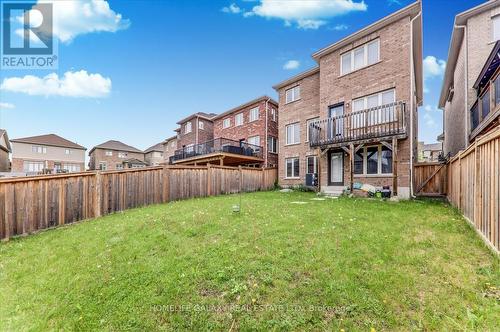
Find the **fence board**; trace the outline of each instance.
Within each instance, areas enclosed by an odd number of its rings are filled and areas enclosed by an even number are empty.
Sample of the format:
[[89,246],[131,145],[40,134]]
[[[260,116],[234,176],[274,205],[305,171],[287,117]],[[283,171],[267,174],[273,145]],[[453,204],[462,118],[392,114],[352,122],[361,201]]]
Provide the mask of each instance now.
[[414,180],[414,188],[418,188],[422,187],[417,194],[425,196],[445,195],[447,190],[446,185],[447,170],[447,166],[440,163],[418,163],[414,165],[414,172],[413,176]]

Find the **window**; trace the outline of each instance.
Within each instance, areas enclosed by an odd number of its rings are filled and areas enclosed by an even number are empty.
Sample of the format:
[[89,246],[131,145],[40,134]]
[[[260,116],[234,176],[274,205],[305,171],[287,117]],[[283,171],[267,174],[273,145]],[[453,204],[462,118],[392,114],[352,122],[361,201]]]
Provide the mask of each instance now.
[[362,68],[375,63],[380,60],[380,43],[379,39],[377,39],[341,55],[341,75],[344,75]]
[[[353,112],[367,110],[368,114],[368,126],[395,121],[395,106],[390,104],[395,103],[395,89],[385,91],[353,100]],[[354,115],[352,121],[353,121],[352,128],[360,128],[365,126],[365,115],[363,111],[362,113]],[[380,107],[385,105],[391,105],[390,106]]]
[[493,41],[496,41],[500,39],[500,15],[498,15],[494,17],[493,16],[492,21]]
[[231,122],[230,118],[227,118],[223,120],[223,128],[227,128],[231,126]]
[[495,97],[495,105],[499,105],[500,103],[500,75],[495,79],[494,83]]
[[385,146],[381,145],[377,146],[372,146],[363,148],[356,152],[354,162],[354,174],[359,175],[373,175],[392,174],[392,151]]
[[204,130],[204,122],[199,120],[198,123],[198,127],[200,130]]
[[271,108],[271,115],[272,121],[276,122],[277,120],[277,113],[275,108]]
[[46,154],[47,152],[47,151],[46,147],[40,146],[32,146],[32,152],[40,154]]
[[123,159],[127,157],[127,153],[125,152],[118,152],[118,157],[122,159]]
[[113,154],[113,152],[108,150],[106,151],[105,152],[105,156],[112,156]]
[[248,140],[248,144],[254,145],[256,146],[260,146],[260,136],[252,136],[254,137],[249,137]]
[[297,100],[300,99],[300,86],[296,86],[285,91],[286,103],[289,103]]
[[43,171],[44,167],[44,162],[31,162],[25,161],[23,167],[25,172],[39,172]]
[[268,152],[275,153],[277,153],[277,138],[270,136],[268,136]]
[[299,158],[297,157],[293,157],[295,158],[289,158],[285,160],[286,164],[286,178],[298,178],[299,176]]
[[473,106],[471,110],[471,120],[472,126],[471,130],[474,130],[479,124],[479,112],[478,103],[476,102]]
[[317,174],[318,172],[317,156],[308,156],[306,157],[307,167],[307,174]]
[[67,171],[70,172],[80,172],[80,165],[76,164],[64,164],[62,168]]
[[187,134],[191,132],[192,132],[192,124],[190,121],[186,123],[185,126],[185,134]]
[[116,164],[116,169],[118,170],[122,170],[123,168],[123,164]]
[[486,92],[487,93],[484,93],[481,99],[482,112],[481,112],[483,120],[489,113],[490,111],[490,93],[488,89]]
[[70,155],[72,152],[72,150],[70,149],[65,149],[65,153],[66,155]]
[[107,169],[107,165],[106,162],[100,162],[99,165],[99,169],[105,171]]
[[244,122],[243,113],[240,113],[235,116],[235,126],[239,126],[243,125]]
[[286,126],[286,143],[287,145],[296,144],[300,143],[300,123],[295,123]]
[[310,138],[310,124],[315,121],[318,121],[319,119],[319,117],[315,117],[317,118],[310,119],[306,121],[306,142],[308,142]]
[[250,109],[249,122],[255,121],[259,119],[259,108],[257,107]]

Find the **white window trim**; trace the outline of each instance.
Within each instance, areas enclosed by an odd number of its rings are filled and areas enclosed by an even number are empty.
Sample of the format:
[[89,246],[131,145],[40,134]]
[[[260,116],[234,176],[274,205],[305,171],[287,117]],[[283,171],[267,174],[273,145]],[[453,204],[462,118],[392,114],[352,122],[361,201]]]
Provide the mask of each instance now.
[[[344,76],[363,69],[370,66],[377,64],[381,61],[380,53],[381,47],[380,38],[376,38],[362,45],[344,53],[340,54],[340,76]],[[378,50],[377,61],[371,64],[368,64],[368,45],[378,41]],[[354,52],[364,47],[364,65],[354,70]],[[342,63],[343,56],[348,55],[346,54],[350,54],[351,68],[349,72],[344,73]]]
[[203,130],[204,130],[204,122],[200,120],[198,120],[198,129]]
[[[278,138],[273,136],[268,136],[268,151],[269,153],[278,154]],[[275,141],[276,149],[275,151],[271,151],[269,148],[269,143],[273,138]]]
[[[361,97],[353,99],[352,102],[353,108],[355,102],[361,100],[363,100],[363,109],[361,110],[368,110],[368,98],[375,96],[377,96],[378,100],[378,105],[377,107],[383,106],[382,99],[382,95],[387,92],[392,91],[394,91],[393,95],[394,97],[392,102],[393,104],[397,100],[396,95],[396,90],[395,88],[391,88],[386,90],[385,90],[368,95]],[[369,123],[365,123],[364,118],[363,120],[359,127],[353,125],[352,129],[359,129],[365,127],[374,126],[387,123],[390,123],[391,121],[382,122],[374,123],[370,123],[370,118],[368,116],[368,121]],[[395,114],[396,110],[394,108],[392,116],[395,118]],[[356,118],[356,115],[352,116]],[[359,109],[358,111],[355,112],[359,112]],[[379,110],[382,111],[382,109]]]
[[[300,144],[300,122],[294,122],[296,123],[291,123],[285,126],[285,146],[289,146],[296,145]],[[292,125],[298,125],[299,127],[299,133],[298,142],[295,142],[295,139],[293,143],[288,143],[288,132],[287,128],[290,126],[294,126]],[[292,132],[295,133],[295,131]],[[295,134],[294,135],[295,137]]]
[[[255,135],[255,136],[248,137],[247,142],[249,144],[255,146],[260,146],[260,137],[259,135]],[[255,142],[253,142],[254,139],[258,138],[259,144],[255,144]],[[252,144],[251,142],[252,141]]]
[[113,151],[109,150],[106,150],[105,152],[105,156],[113,156]]
[[[252,122],[258,121],[260,118],[260,110],[258,106],[256,107],[255,107],[249,110],[249,123]],[[256,112],[255,111],[257,112],[257,117],[254,119],[252,119],[252,112]]]
[[[242,126],[244,123],[244,115],[243,113],[239,113],[235,115],[235,120],[234,118],[235,126]],[[237,119],[239,119],[237,118],[241,117],[241,123],[238,123]]]
[[[381,173],[382,169],[382,149],[383,145],[381,144],[371,144],[373,145],[369,145],[362,148],[363,152],[363,173],[359,174],[353,174],[355,178],[358,177],[391,177],[393,176],[393,172],[389,173]],[[369,147],[378,147],[377,173],[372,174],[368,174],[367,171],[367,148],[371,148]],[[393,154],[392,153],[394,159],[394,152]]]
[[312,157],[313,159],[314,157],[314,166],[313,166],[315,170],[319,170],[318,165],[318,156],[316,155],[307,155],[305,159],[306,159],[306,174],[316,174],[314,173],[309,173],[308,170],[308,159]]
[[[223,129],[225,129],[231,127],[231,119],[229,118],[227,118],[223,120],[223,127],[222,125]],[[228,124],[227,126],[226,124],[226,120]]]
[[189,122],[186,122],[184,130],[184,134],[188,134],[192,132],[192,125],[191,121],[187,121]]
[[[300,85],[296,85],[292,87],[285,90],[285,104],[287,104],[295,102],[301,99],[301,89]],[[287,93],[288,91],[292,91],[293,92],[292,96],[292,100],[288,101],[287,100]],[[298,89],[299,93],[298,92],[299,97],[297,99],[295,95],[296,95],[295,89]]]
[[[490,36],[491,40],[490,43],[496,43],[495,36],[495,21],[496,19],[500,20],[500,14],[496,14],[498,15],[491,16],[491,32]],[[500,40],[500,30],[499,33],[499,38],[498,40]]]
[[277,122],[277,110],[275,108],[271,108],[271,117],[273,122]]
[[306,143],[309,142],[309,124],[314,121],[316,121],[320,119],[320,117],[316,117],[308,119],[306,121],[306,137],[305,141]]
[[[300,157],[298,156],[293,156],[295,157],[291,157],[285,158],[285,179],[300,179]],[[297,160],[297,161],[299,164],[299,172],[298,176],[294,176],[288,177],[287,170],[288,169],[287,164],[288,160]],[[292,174],[294,168],[292,162]]]

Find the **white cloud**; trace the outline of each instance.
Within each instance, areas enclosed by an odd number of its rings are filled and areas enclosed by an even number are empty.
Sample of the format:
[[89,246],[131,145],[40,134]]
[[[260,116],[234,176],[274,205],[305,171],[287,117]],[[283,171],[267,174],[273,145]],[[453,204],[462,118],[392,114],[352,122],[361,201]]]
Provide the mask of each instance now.
[[[103,0],[51,1],[39,0],[38,3],[46,3],[48,2],[53,4],[53,34],[61,41],[66,43],[71,41],[78,35],[96,32],[115,32],[119,30],[128,28],[130,24],[129,19],[123,19],[121,14],[114,12],[110,7],[107,1]],[[30,13],[30,17],[36,17],[37,5],[35,5]],[[17,19],[22,21],[22,16]]]
[[400,0],[387,0],[387,4],[388,2],[389,6],[394,5],[400,5],[402,4]]
[[443,76],[446,66],[446,62],[445,60],[437,59],[436,57],[432,56],[426,56],[423,61],[423,64],[424,78],[430,78]]
[[77,72],[68,71],[60,79],[56,73],[49,74],[42,78],[31,75],[27,75],[23,77],[5,78],[0,86],[0,90],[12,92],[24,93],[29,95],[42,96],[88,97],[105,97],[110,94],[112,82],[110,78],[105,78],[99,74],[88,74],[84,69]]
[[427,127],[434,127],[436,126],[436,122],[432,116],[427,112],[425,112],[423,118],[424,122]]
[[435,106],[433,106],[428,104],[424,106],[424,110],[427,112],[440,112],[442,111]]
[[292,70],[296,69],[300,66],[300,62],[297,60],[289,60],[283,65],[283,69],[288,70]]
[[330,28],[330,30],[339,31],[347,30],[349,27],[345,24],[338,24]]
[[241,8],[236,5],[237,4],[231,3],[230,5],[222,8],[222,12],[236,14],[238,14],[242,12]]
[[14,109],[15,107],[15,105],[11,104],[12,103],[0,102],[0,109]]
[[251,11],[245,11],[236,6],[238,11],[234,12],[227,8],[227,12],[238,13],[242,13],[244,17],[258,16],[270,19],[279,19],[283,20],[286,26],[292,26],[293,24],[300,29],[317,29],[322,26],[328,24],[327,19],[333,17],[347,14],[351,12],[367,10],[367,6],[363,0],[356,2],[356,0],[296,0],[292,1],[288,0],[260,0],[260,3],[252,8]]

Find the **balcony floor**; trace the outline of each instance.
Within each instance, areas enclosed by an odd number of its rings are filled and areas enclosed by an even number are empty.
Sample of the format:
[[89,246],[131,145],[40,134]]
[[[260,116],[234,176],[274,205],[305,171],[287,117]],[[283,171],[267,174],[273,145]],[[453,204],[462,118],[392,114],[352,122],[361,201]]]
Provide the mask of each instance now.
[[382,141],[392,140],[393,137],[399,140],[407,138],[407,135],[404,131],[403,133],[383,135],[379,135],[371,137],[353,138],[345,138],[326,140],[318,142],[310,143],[310,146],[314,148],[335,148],[339,147],[348,146],[351,144],[365,144],[376,143]]
[[243,155],[224,152],[215,152],[208,154],[200,155],[178,160],[172,163],[175,165],[203,165],[209,163],[214,164],[218,164],[226,166],[235,166],[248,164],[252,164],[263,163],[264,159],[258,157],[248,156]]

